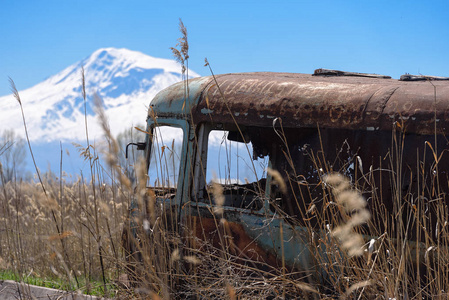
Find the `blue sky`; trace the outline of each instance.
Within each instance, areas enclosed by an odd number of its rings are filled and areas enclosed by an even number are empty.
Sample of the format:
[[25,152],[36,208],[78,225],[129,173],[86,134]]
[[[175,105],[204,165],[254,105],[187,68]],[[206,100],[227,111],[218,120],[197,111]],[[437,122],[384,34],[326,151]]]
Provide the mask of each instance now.
[[189,32],[190,54],[190,68],[202,75],[209,75],[209,71],[203,65],[206,56],[215,73],[258,71],[278,71],[308,73],[319,67],[361,72],[370,72],[390,75],[397,79],[403,73],[449,76],[449,1],[233,1],[102,1],[69,0],[45,1],[0,0],[0,95],[10,94],[8,76],[13,78],[19,90],[30,87],[70,65],[86,57],[99,48],[106,47],[128,48],[157,57],[172,58],[169,47],[174,46],[179,35],[177,19],[181,17]]

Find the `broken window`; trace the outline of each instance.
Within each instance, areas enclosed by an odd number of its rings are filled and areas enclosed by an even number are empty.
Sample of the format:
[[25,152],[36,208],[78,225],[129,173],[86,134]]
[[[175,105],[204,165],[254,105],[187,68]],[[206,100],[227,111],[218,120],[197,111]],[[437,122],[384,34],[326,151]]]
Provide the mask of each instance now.
[[248,136],[242,138],[239,131],[212,130],[209,135],[208,142],[206,178],[208,194],[210,196],[212,182],[220,184],[223,188],[223,194],[225,198],[224,206],[258,210],[262,208],[266,181],[266,170],[268,166],[268,158],[253,157],[253,146]]
[[151,187],[166,188],[176,188],[179,174],[180,161],[183,138],[183,129],[169,126],[158,126],[153,128],[152,137],[152,142],[148,175],[149,177],[149,184]]
[[270,161],[272,169],[278,171],[280,176],[275,176],[271,182],[269,207],[272,212],[278,212],[289,216],[294,219],[306,219],[306,213],[313,204],[313,200],[315,196],[316,185],[320,180],[317,170],[317,166],[316,161],[313,156],[315,150],[319,150],[319,136],[316,130],[304,128],[298,129],[276,128],[252,128],[248,130],[253,142],[253,152],[255,157],[268,157]]

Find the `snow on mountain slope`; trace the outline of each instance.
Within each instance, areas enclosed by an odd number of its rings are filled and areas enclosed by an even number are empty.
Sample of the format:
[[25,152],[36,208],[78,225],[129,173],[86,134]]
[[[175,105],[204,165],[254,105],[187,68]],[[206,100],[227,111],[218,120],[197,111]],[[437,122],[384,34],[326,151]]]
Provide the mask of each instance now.
[[[93,109],[93,96],[96,92],[102,97],[113,134],[117,134],[133,125],[144,124],[149,103],[156,93],[166,87],[181,80],[181,67],[176,61],[151,57],[142,53],[126,49],[104,48],[96,51],[85,59],[70,66],[61,72],[30,88],[19,92],[22,102],[29,131],[30,139],[35,142],[68,141],[81,141],[85,139],[84,102],[81,89],[81,67],[84,66],[86,86],[89,137],[97,139],[103,134],[95,117]],[[0,129],[13,128],[19,134],[23,135],[23,126],[19,105],[12,95],[0,97]],[[198,77],[197,73],[189,70],[189,77]]]

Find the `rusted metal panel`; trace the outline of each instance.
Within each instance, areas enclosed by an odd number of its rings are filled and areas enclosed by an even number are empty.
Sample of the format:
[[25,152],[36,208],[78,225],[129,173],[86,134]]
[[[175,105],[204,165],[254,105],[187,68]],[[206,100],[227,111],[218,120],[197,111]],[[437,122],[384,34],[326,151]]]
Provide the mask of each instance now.
[[313,75],[318,76],[328,75],[333,76],[346,76],[365,77],[374,78],[391,79],[391,76],[368,73],[351,72],[336,70],[324,69],[320,68],[315,70]]
[[404,74],[403,76],[402,74],[399,80],[404,81],[424,81],[433,80],[431,81],[438,80],[449,80],[449,77],[433,76],[420,75]]
[[[216,248],[221,249],[225,249],[227,253],[246,260],[250,260],[256,263],[266,264],[275,267],[279,267],[281,264],[277,257],[267,248],[262,248],[254,239],[249,236],[241,223],[224,221],[220,225],[220,220],[214,220],[214,218],[205,216],[187,216],[183,223],[191,225],[189,229],[189,235],[192,234],[197,238],[204,241],[209,242]],[[222,240],[226,237],[226,241]],[[220,239],[220,233],[222,236]]]
[[[256,213],[250,213],[239,210],[224,208],[225,212],[223,219],[217,216],[213,216],[207,206],[198,206],[193,209],[183,219],[183,223],[187,226],[188,238],[192,238],[191,234],[198,239],[203,241],[236,257],[242,259],[241,264],[248,264],[249,261],[260,269],[268,271],[279,270],[284,265],[291,271],[309,272],[315,268],[315,255],[311,241],[309,232],[304,227],[290,226],[280,217],[265,215],[261,216]],[[192,247],[200,247],[198,243],[192,242]]]
[[[233,118],[241,125],[271,126],[273,119],[281,117],[286,127],[327,127],[347,129],[364,129],[371,128],[390,131],[395,121],[404,123],[407,127],[407,131],[422,134],[434,133],[434,123],[436,119],[438,133],[444,132],[449,124],[449,83],[444,81],[426,82],[406,82],[390,79],[337,76],[314,76],[306,74],[274,73],[243,73],[216,76],[216,81],[210,77],[190,80],[190,94],[187,102],[190,106],[193,119],[197,123],[205,121],[228,122]],[[183,106],[188,107],[181,92],[181,83],[166,90],[151,103],[157,109],[159,114],[167,113],[183,115],[188,112]]]

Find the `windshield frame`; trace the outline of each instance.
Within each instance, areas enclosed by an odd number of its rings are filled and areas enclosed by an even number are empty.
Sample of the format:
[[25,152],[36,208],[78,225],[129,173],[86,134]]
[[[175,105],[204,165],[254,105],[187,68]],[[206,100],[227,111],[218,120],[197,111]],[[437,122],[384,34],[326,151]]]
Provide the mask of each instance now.
[[[146,167],[146,173],[147,175],[150,169],[152,148],[153,140],[153,135],[155,127],[166,126],[175,128],[179,128],[183,131],[182,135],[183,137],[180,155],[180,163],[178,173],[178,179],[175,188],[176,191],[175,196],[175,203],[177,204],[181,203],[182,196],[184,193],[183,189],[185,188],[188,175],[186,172],[186,166],[188,154],[187,155],[188,150],[189,134],[189,123],[185,120],[178,119],[158,118],[149,118],[147,125],[147,132],[150,133],[147,140]],[[149,187],[147,181],[147,188],[153,188],[155,187]]]

